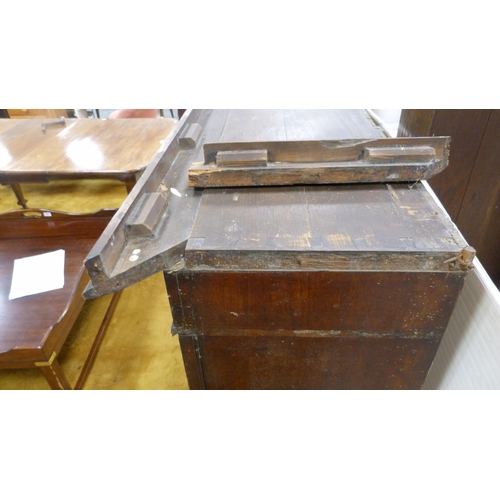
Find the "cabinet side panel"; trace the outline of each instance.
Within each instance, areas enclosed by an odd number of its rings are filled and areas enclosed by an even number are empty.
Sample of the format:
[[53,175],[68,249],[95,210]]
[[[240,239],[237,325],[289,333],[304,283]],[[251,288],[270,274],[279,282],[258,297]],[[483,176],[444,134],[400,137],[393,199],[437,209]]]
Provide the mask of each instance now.
[[194,272],[188,274],[182,285],[189,285],[189,291],[183,291],[184,309],[191,308],[188,313],[196,318],[198,331],[205,332],[211,329],[258,329],[276,332],[283,330],[353,331],[364,333],[392,334],[402,336],[427,336],[444,332],[464,280],[465,273],[385,272]]
[[[479,153],[491,112],[490,110],[436,110],[433,125],[430,131],[431,135],[451,137],[449,165],[443,172],[429,180],[429,183],[443,204],[451,218],[456,224],[463,205],[464,197],[475,166],[476,159]],[[465,227],[458,226],[467,239]],[[469,243],[477,249],[474,241],[469,239]]]
[[404,109],[401,112],[400,120],[397,137],[426,137],[431,135],[430,132],[434,116],[435,110],[430,110],[420,109],[416,110]]
[[200,358],[198,339],[196,335],[184,334],[179,334],[179,340],[189,387],[192,390],[205,389],[205,383]]
[[496,282],[500,277],[500,261],[499,257],[500,235],[500,152],[500,110],[492,110],[490,117],[467,187],[457,222],[457,226],[471,245],[476,249],[478,258],[492,279]]
[[327,337],[300,337],[286,336],[282,337],[248,336],[212,336],[204,338],[203,361],[207,389],[308,389],[361,390],[420,389],[430,368],[439,343],[437,339],[357,338]]

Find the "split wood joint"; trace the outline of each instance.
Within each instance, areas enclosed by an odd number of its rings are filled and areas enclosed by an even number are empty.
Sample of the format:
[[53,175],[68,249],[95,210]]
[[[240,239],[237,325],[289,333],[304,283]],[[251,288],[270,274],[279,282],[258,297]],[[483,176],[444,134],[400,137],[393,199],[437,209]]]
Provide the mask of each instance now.
[[473,269],[474,267],[472,263],[476,253],[475,248],[468,246],[463,249],[457,256],[444,261],[444,264],[450,264],[455,263],[463,266],[469,269]]

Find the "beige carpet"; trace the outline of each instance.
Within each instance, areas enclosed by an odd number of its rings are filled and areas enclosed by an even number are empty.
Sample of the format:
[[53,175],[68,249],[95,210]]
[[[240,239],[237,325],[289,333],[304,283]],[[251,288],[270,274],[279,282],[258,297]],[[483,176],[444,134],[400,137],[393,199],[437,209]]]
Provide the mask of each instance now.
[[[139,389],[143,390],[166,389],[188,389],[178,338],[170,335],[171,315],[162,274],[160,273],[125,290],[122,295],[102,343],[99,353],[83,389]],[[41,208],[76,213],[92,212],[101,208],[118,208],[127,195],[124,184],[114,180],[105,181],[89,180],[85,181],[56,181],[46,184],[23,184],[22,189],[30,208]],[[103,297],[86,303],[59,357],[63,369],[70,383],[74,386],[111,297]],[[0,370],[0,389],[49,389],[47,382],[38,370]],[[9,186],[0,186],[0,213],[18,209],[17,201]]]

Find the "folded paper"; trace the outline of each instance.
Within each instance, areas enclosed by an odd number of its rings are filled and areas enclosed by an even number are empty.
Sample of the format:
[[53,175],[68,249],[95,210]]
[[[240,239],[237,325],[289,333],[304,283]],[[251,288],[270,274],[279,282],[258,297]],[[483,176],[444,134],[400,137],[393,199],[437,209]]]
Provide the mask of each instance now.
[[14,260],[14,265],[11,289],[9,295],[9,300],[45,292],[62,288],[64,287],[64,274],[65,252],[63,249],[38,255]]

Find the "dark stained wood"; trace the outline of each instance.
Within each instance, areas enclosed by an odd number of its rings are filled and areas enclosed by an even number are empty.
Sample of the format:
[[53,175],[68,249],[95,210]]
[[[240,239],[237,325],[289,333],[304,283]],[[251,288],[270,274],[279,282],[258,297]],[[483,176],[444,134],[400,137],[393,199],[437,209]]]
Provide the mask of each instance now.
[[500,110],[492,110],[474,165],[461,206],[457,221],[457,225],[467,239],[477,250],[479,259],[494,280],[498,280],[500,276],[500,172],[499,168],[500,160]]
[[203,147],[205,164],[216,164],[216,155],[220,152],[254,150],[266,150],[268,155],[268,162],[298,163],[341,162],[357,161],[364,156],[365,150],[376,148],[394,148],[390,158],[394,163],[397,159],[403,162],[415,159],[413,148],[422,146],[435,148],[433,155],[440,159],[448,158],[449,151],[449,140],[445,137],[423,137],[418,138],[390,138],[371,140],[359,140],[355,139],[341,140],[336,139],[315,141],[311,140],[295,141],[263,141],[227,142],[213,143],[205,142]]
[[[186,124],[193,123],[205,124],[210,118],[212,126],[206,133],[206,140],[213,141],[218,139],[226,123],[228,110],[194,110],[184,115],[174,135],[166,145],[165,151],[157,155],[139,181],[130,196],[125,200],[116,217],[110,224],[87,257],[86,265],[93,284],[84,292],[87,299],[115,292],[151,275],[170,267],[175,267],[182,258],[184,248],[195,218],[202,192],[188,187],[187,168],[194,161],[199,161],[203,156],[201,145],[191,150],[181,150],[179,143],[181,132]],[[158,230],[154,237],[146,239],[127,234],[125,213],[132,213],[138,205],[143,194],[163,191],[167,193],[168,207],[158,224]],[[131,255],[139,255],[137,260],[130,260]]]
[[463,284],[464,273],[382,272],[338,272],[308,271],[289,273],[284,271],[224,272],[210,272],[206,271],[190,272],[186,270],[178,275],[178,291],[184,297],[189,298],[189,315],[185,317],[185,328],[208,335],[215,331],[265,331],[268,336],[294,334],[302,332],[325,332],[321,335],[345,335],[349,332],[355,336],[387,336],[417,338],[436,338],[443,334],[446,326],[441,319],[450,316],[457,296]]
[[500,259],[498,258],[500,245],[500,230],[498,212],[500,185],[500,176],[497,166],[500,159],[500,153],[497,138],[500,133],[499,110],[403,110],[399,133],[406,136],[417,135],[427,132],[431,135],[451,135],[451,141],[449,165],[444,172],[430,180],[430,184],[451,217],[470,244],[476,249],[478,257],[495,282],[500,278]]
[[[222,188],[200,190],[187,186],[188,168],[206,163],[208,149],[210,162],[215,163],[217,153],[249,148],[267,150],[268,163],[274,159],[268,145],[278,142],[288,161],[302,161],[311,143],[320,144],[323,156],[331,153],[331,146],[348,139],[352,161],[359,161],[373,142],[386,136],[362,110],[192,110],[183,117],[179,130],[194,122],[202,126],[202,142],[192,149],[180,149],[178,132],[154,168],[149,167],[87,260],[88,271],[93,272],[91,296],[114,291],[163,269],[173,318],[172,334],[178,334],[190,387],[196,389],[417,389],[422,385],[475,255],[424,185],[412,183]],[[138,208],[142,195],[163,190],[171,193],[169,204],[152,238],[131,238],[126,234],[124,221]],[[135,262],[129,261],[135,248],[141,250]],[[429,154],[429,150],[418,150],[412,157]],[[448,153],[441,144],[442,158]]]
[[206,389],[205,380],[201,359],[201,352],[199,343],[200,339],[198,335],[181,335],[179,338],[187,378],[190,389],[195,390]]
[[177,281],[178,292],[183,298],[182,328],[177,329],[184,355],[190,388],[236,389],[419,389],[425,380],[463,283],[464,274],[456,273],[390,272],[362,273],[286,272],[200,272],[180,272]]
[[[56,359],[84,303],[83,292],[89,280],[83,264],[83,260],[116,211],[104,210],[91,214],[77,215],[45,210],[28,209],[10,212],[0,215],[0,243],[2,250],[0,254],[0,368],[38,368],[43,372],[52,388],[69,388],[69,384],[63,375]],[[11,300],[8,299],[13,272],[14,260],[41,254],[60,249],[65,249],[64,288]]]
[[440,135],[446,135],[451,137],[449,164],[445,171],[431,180],[429,183],[445,207],[452,220],[456,223],[460,209],[489,118],[491,110],[402,110],[401,120],[398,135],[409,137]]
[[448,271],[455,269],[455,263],[444,263],[459,254],[467,245],[453,225],[420,183],[411,189],[405,184],[389,185],[373,185],[272,188],[235,188],[219,190],[207,190],[204,194],[195,223],[186,247],[185,262],[192,268],[237,269],[263,269],[274,265],[286,269],[316,269],[347,270],[351,269],[416,270],[420,269]]
[[201,126],[197,123],[191,123],[186,126],[183,130],[179,138],[179,144],[181,148],[186,149],[192,149],[196,147],[200,138],[202,131]]
[[405,182],[414,182],[432,177],[446,168],[449,154],[448,146],[449,140],[445,136],[432,138],[380,139],[372,141],[287,141],[204,144],[205,161],[202,165],[194,164],[189,171],[189,186],[200,187],[257,186],[272,185],[318,184]]
[[202,344],[203,371],[207,387],[222,390],[305,390],[309,389],[364,390],[418,389],[422,386],[439,344],[438,339],[381,338],[356,338],[311,336],[307,337],[293,336],[281,336],[271,337],[251,335],[235,336],[230,334],[222,336],[204,336]]
[[159,222],[164,210],[168,203],[167,196],[164,192],[156,192],[143,195],[135,213],[130,216],[127,221],[127,226],[130,235],[137,236],[152,236]]
[[432,125],[435,114],[435,110],[427,110],[423,109],[417,110],[405,110],[404,108],[401,112],[400,121],[398,129],[398,137],[422,137],[431,136]]
[[262,163],[262,159],[255,159],[251,165],[240,166],[208,167],[192,167],[189,172],[189,185],[195,187],[275,186],[333,184],[374,183],[401,182],[416,182],[429,179],[438,174],[446,167],[446,162],[433,160],[419,163],[415,162],[397,165],[387,162],[378,164],[364,161],[346,163],[294,163],[282,164],[274,163],[262,166],[256,163]]

